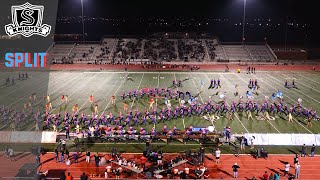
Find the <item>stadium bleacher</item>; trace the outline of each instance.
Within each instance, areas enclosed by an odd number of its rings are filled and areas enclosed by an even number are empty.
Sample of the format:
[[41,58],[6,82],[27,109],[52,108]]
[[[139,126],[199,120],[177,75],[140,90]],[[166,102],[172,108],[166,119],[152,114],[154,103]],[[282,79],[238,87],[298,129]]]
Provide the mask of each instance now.
[[119,64],[135,62],[148,62],[144,60],[152,62],[221,62],[237,62],[241,61],[245,62],[249,61],[262,62],[274,62],[277,58],[274,54],[272,49],[266,44],[251,44],[249,43],[244,45],[237,43],[219,43],[217,39],[213,38],[212,39],[186,38],[173,39],[157,37],[150,38],[103,38],[100,42],[81,44],[60,44],[57,42],[49,51],[49,60],[54,63],[78,63],[101,64]]

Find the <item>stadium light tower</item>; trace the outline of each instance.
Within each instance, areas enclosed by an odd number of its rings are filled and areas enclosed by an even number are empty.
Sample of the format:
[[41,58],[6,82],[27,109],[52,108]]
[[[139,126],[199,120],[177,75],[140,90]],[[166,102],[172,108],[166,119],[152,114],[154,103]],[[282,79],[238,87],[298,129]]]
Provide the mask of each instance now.
[[81,14],[82,18],[82,32],[83,38],[83,42],[85,42],[85,37],[84,26],[84,22],[83,9],[83,0],[81,0],[81,10],[82,14],[81,12],[82,16]]
[[245,25],[246,11],[246,0],[244,0],[243,7],[243,23],[242,38],[242,44],[244,44],[245,38]]

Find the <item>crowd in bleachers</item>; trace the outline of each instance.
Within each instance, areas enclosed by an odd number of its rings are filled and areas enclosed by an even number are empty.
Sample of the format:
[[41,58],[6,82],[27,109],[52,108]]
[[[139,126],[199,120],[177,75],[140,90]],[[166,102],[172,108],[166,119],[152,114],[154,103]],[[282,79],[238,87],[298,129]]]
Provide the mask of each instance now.
[[216,43],[215,45],[213,40],[205,40],[205,43],[208,49],[208,53],[209,53],[210,60],[214,60],[216,56],[215,52],[216,48],[215,49]]
[[178,57],[177,56],[175,52],[174,41],[172,41],[165,39],[148,39],[150,40],[146,40],[144,47],[144,58],[153,60],[168,61],[174,60]]
[[49,59],[54,63],[72,64],[75,63],[102,64],[144,64],[144,61],[165,62],[175,62],[179,61],[192,62],[214,61],[219,62],[228,62],[246,60],[254,60],[258,62],[269,62],[274,60],[275,58],[269,48],[265,45],[220,45],[216,39],[196,39],[186,38],[178,39],[154,38],[138,39],[106,38],[100,42],[100,45],[94,44],[77,44],[73,45],[69,44],[57,44],[49,51],[50,57]]
[[190,60],[194,59],[200,62],[201,61],[203,61],[205,57],[205,49],[203,43],[202,45],[202,40],[194,40],[189,39],[185,40],[178,40],[178,46],[179,58],[185,60]]
[[142,41],[141,39],[135,40],[137,39],[120,39],[118,42],[118,43],[114,52],[114,61],[112,62],[116,62],[118,61],[123,62],[129,59],[140,59],[140,54],[142,45]]

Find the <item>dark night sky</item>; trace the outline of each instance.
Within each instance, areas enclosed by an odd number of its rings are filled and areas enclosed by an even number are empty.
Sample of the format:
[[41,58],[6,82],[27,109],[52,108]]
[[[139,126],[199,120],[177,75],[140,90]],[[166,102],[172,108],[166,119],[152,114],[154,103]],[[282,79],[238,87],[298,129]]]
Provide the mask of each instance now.
[[[243,4],[244,0],[194,0],[190,1],[182,0],[84,0],[84,15],[91,17],[122,17],[126,18],[145,17],[151,17],[174,18],[178,17],[193,18],[203,18],[207,17],[220,18],[226,18],[238,22],[242,22],[243,8]],[[271,18],[276,21],[284,22],[287,16],[292,19],[295,19],[299,22],[308,24],[308,39],[315,42],[320,42],[319,33],[319,20],[314,14],[318,11],[318,7],[310,1],[296,0],[247,0],[246,11],[246,17],[251,19],[256,18]],[[81,0],[59,0],[58,17],[65,16],[81,16]]]
[[[199,0],[197,1],[175,0],[103,0],[84,0],[85,14],[92,16],[114,16],[127,17],[138,16],[142,17],[151,16],[160,16],[164,17],[179,16],[237,16],[242,14],[243,2],[245,0]],[[248,17],[257,17],[261,16],[270,17],[275,17],[292,16],[301,19],[305,19],[308,15],[313,13],[311,9],[316,10],[316,7],[311,3],[305,3],[305,1],[299,0],[247,0],[247,13]],[[59,11],[58,15],[63,15],[80,14],[81,6],[80,0],[60,0]]]

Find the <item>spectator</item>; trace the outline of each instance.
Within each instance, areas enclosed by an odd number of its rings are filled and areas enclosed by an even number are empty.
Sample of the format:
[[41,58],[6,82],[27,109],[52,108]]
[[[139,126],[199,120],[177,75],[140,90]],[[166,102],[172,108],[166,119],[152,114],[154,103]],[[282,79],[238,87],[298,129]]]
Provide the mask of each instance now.
[[284,172],[284,176],[289,175],[289,172],[290,166],[289,162],[287,162],[285,163]]
[[66,165],[69,166],[71,165],[71,163],[70,159],[67,159],[66,161]]
[[13,161],[15,160],[14,156],[14,152],[12,148],[9,148],[8,150],[9,158],[12,162]]
[[219,148],[217,148],[216,152],[215,150],[216,163],[218,164],[220,160],[220,158],[221,152]]
[[86,163],[90,163],[90,151],[86,151]]
[[262,177],[263,180],[269,180],[269,176],[266,170]]
[[306,147],[304,143],[301,149],[301,157],[305,157],[306,155]]
[[294,164],[298,163],[299,159],[298,158],[298,154],[296,154],[296,156],[294,158]]
[[5,155],[8,159],[9,157],[9,150],[8,146],[5,146]]
[[65,151],[61,150],[61,158],[60,162],[64,162],[64,152]]
[[241,144],[240,148],[241,146],[241,151],[245,151],[245,139],[243,135],[240,140],[240,146]]
[[67,149],[65,150],[66,158],[69,159],[69,150]]
[[274,180],[274,174],[271,172],[268,180]]
[[203,176],[203,171],[199,169],[201,168],[197,167],[197,170],[196,168],[195,172],[197,179],[201,179],[202,174]]
[[311,157],[314,157],[315,151],[315,145],[313,144],[311,148]]
[[108,172],[107,168],[109,167],[106,167],[106,169],[104,173],[105,179],[109,178],[108,177]]
[[150,142],[151,141],[147,141],[146,144],[146,152],[148,153],[149,152]]
[[238,168],[240,168],[237,164],[236,162],[232,167],[233,168],[234,178],[237,178],[238,176]]
[[60,177],[60,180],[66,180],[66,176],[64,172],[63,171]]
[[59,156],[58,158],[59,153],[57,148],[56,147],[54,151],[55,155],[55,159],[57,163],[59,160]]
[[78,163],[78,155],[75,151],[73,154],[74,163]]
[[88,177],[85,173],[84,171],[80,178],[80,180],[88,180]]
[[66,177],[66,180],[73,180],[73,177],[70,173],[69,171]]
[[67,149],[66,148],[66,141],[62,139],[62,142],[61,140],[63,150]]
[[300,167],[301,167],[298,161],[295,165],[295,178],[299,179],[300,173]]
[[100,159],[98,155],[94,155],[95,163],[96,167],[100,167],[99,166]]
[[188,175],[184,172],[186,171],[182,171],[180,174],[180,179],[186,179],[186,175]]
[[40,158],[40,154],[38,155],[36,155],[36,161],[39,166],[41,162]]
[[120,168],[122,167],[120,167],[115,171],[116,179],[119,179],[120,177]]
[[279,172],[278,172],[274,174],[274,178],[272,179],[276,180],[280,180],[280,176]]
[[250,140],[251,144],[250,145],[250,149],[254,149],[254,144],[255,136],[252,136]]

